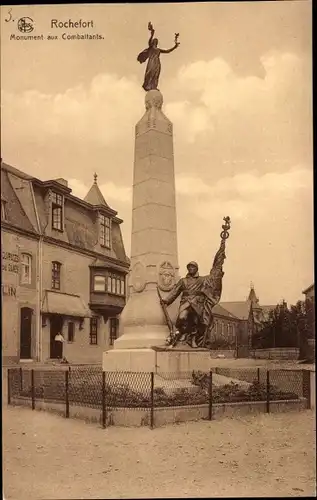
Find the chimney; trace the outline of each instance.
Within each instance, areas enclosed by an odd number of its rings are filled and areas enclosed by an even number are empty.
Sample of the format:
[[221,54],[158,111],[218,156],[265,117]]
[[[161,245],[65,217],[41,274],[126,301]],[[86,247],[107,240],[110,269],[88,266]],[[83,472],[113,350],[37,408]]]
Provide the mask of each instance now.
[[59,183],[66,187],[68,187],[68,181],[62,178],[57,178],[59,179],[54,179],[54,181]]

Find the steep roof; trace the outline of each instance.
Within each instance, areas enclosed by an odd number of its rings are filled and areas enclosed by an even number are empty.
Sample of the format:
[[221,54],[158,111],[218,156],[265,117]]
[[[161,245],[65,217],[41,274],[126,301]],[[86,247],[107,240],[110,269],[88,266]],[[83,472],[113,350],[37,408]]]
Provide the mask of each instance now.
[[23,179],[33,180],[31,179],[35,178],[31,176],[14,167],[3,162],[1,162],[1,169],[3,169],[12,174]]
[[220,306],[231,314],[235,317],[242,320],[245,320],[249,318],[251,303],[250,301],[240,301],[238,302],[222,302],[221,301]]
[[216,315],[233,318],[236,318],[236,316],[235,316],[227,310],[222,306],[222,303],[219,303],[213,308],[212,313]]
[[1,196],[6,202],[6,222],[18,228],[37,233],[37,226],[34,206],[31,194],[30,176],[20,175],[20,171],[3,163],[1,165]]
[[251,284],[249,295],[247,300],[252,301],[250,302],[258,303],[259,300],[257,296],[256,295],[255,290],[253,284]]
[[102,205],[108,208],[110,208],[108,204],[106,202],[101,192],[97,183],[97,174],[94,174],[94,182],[83,201],[85,201],[96,206]]
[[307,288],[305,290],[304,289],[302,293],[305,294],[314,288],[314,283],[312,284]]

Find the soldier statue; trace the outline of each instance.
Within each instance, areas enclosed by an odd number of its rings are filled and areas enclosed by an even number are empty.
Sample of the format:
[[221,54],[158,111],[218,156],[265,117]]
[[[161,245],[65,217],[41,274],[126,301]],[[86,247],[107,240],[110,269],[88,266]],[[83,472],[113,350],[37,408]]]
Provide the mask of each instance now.
[[213,322],[212,308],[220,301],[222,290],[222,280],[224,273],[222,268],[225,258],[225,241],[229,237],[230,221],[229,217],[224,218],[225,223],[222,227],[220,247],[215,256],[212,268],[208,276],[200,276],[198,270],[198,264],[192,260],[187,266],[188,273],[185,278],[181,278],[168,295],[164,298],[160,297],[161,303],[166,317],[168,317],[166,306],[171,305],[180,294],[181,300],[177,319],[175,325],[176,331],[170,328],[170,336],[167,341],[168,345],[176,346],[179,341],[184,339],[191,347],[209,347]]

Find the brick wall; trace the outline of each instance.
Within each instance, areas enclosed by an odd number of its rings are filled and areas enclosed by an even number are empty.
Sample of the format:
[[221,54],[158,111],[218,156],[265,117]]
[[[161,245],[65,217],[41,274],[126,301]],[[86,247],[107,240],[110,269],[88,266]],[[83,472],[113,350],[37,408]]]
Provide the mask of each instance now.
[[299,355],[299,349],[297,348],[271,348],[267,349],[257,349],[253,351],[253,357],[260,359],[280,359],[297,360]]

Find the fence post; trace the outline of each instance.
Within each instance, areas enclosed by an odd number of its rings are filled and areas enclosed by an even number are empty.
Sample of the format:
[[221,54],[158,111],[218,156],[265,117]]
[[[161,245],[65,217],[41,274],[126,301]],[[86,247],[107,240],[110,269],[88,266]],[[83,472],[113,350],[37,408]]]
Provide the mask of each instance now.
[[105,428],[106,428],[106,373],[104,370],[102,373],[102,427]]
[[23,390],[23,374],[22,367],[19,368],[20,376],[20,392],[24,391]]
[[9,368],[7,372],[7,402],[9,406],[11,403],[11,369]]
[[34,375],[34,369],[31,369],[31,388],[32,406],[32,410],[36,409],[35,408],[35,392]]
[[307,409],[311,409],[311,374],[310,370],[307,370],[303,369],[302,372],[302,389],[303,397],[306,398],[307,402]]
[[150,418],[150,426],[152,430],[154,426],[154,372],[151,372],[151,396],[150,394],[151,399]]
[[270,372],[271,371],[267,370],[266,385],[266,412],[269,413],[270,413]]
[[213,374],[212,370],[210,370],[209,375],[209,396],[208,400],[209,404],[209,408],[208,419],[211,420],[212,420],[212,378]]
[[257,381],[259,385],[260,383],[260,369],[258,366],[257,371]]
[[66,370],[65,373],[65,400],[66,412],[65,417],[68,418],[69,418],[69,370]]

